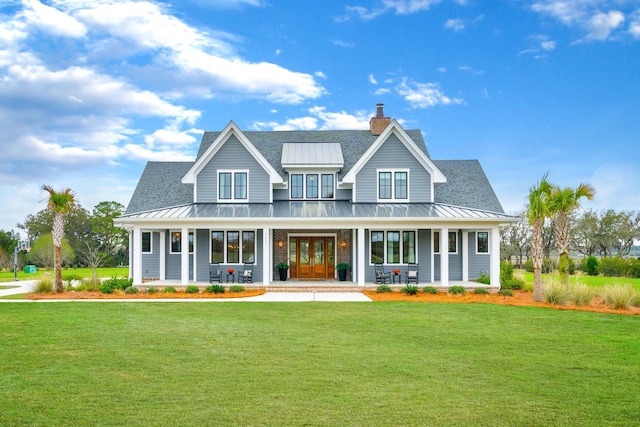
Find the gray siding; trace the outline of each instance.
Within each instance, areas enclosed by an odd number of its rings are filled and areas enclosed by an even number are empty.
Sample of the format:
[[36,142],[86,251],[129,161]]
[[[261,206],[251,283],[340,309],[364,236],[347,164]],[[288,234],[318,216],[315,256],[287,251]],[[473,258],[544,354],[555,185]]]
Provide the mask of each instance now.
[[[171,235],[170,231],[166,231],[165,236],[166,259],[165,263],[166,273],[166,280],[181,280],[181,253],[170,253],[171,247],[170,239]],[[189,254],[189,280],[192,280],[193,276],[193,254]],[[188,250],[188,247],[183,249]],[[198,238],[194,236],[196,239]],[[197,246],[197,240],[196,243]]]
[[477,250],[476,233],[471,231],[468,235],[468,246],[469,250],[468,263],[468,271],[469,279],[478,279],[483,272],[489,275],[490,267],[490,257],[489,253],[483,254],[477,254]]
[[156,232],[152,232],[152,254],[142,254],[142,278],[160,278],[160,233]]
[[197,273],[196,281],[207,282],[209,281],[210,244],[209,240],[210,238],[209,229],[197,229],[196,232],[196,265]]
[[375,203],[377,200],[377,189],[378,181],[376,173],[376,169],[409,169],[409,195],[410,199],[408,202],[431,202],[431,176],[401,142],[395,134],[392,134],[382,145],[358,174],[356,180],[357,201],[361,203]]
[[249,198],[247,202],[256,203],[268,203],[270,200],[270,193],[271,189],[269,176],[260,165],[240,142],[235,136],[231,136],[222,146],[209,162],[202,170],[197,177],[197,201],[200,203],[213,203],[217,202],[217,170],[221,169],[228,170],[238,169],[245,170],[249,170],[248,184]]
[[[449,280],[462,281],[462,240],[461,242],[462,234],[458,230],[457,245],[458,250],[456,254],[449,254]],[[440,259],[441,254],[434,254],[434,280],[438,281],[441,280]],[[446,250],[446,240],[441,239],[441,251]]]

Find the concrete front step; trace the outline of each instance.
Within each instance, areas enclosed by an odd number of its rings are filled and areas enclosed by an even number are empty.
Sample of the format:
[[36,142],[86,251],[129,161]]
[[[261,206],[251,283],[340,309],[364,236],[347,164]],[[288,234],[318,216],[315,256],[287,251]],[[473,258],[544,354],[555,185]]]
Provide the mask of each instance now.
[[282,286],[276,286],[272,285],[264,288],[268,292],[314,292],[312,291],[321,292],[362,292],[363,288],[359,286],[330,286],[320,284],[316,286],[310,285]]

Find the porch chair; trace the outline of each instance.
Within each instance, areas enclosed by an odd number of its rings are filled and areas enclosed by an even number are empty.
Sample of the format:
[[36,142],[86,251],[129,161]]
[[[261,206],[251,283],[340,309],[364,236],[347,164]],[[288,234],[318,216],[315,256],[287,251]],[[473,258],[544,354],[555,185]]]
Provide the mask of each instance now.
[[210,275],[210,283],[217,281],[218,283],[222,283],[222,268],[221,268],[219,263],[211,263],[209,267]]
[[384,271],[384,267],[382,263],[377,263],[373,266],[375,266],[375,283],[378,284],[387,284],[391,282],[391,272],[386,272]]
[[253,263],[245,263],[243,269],[243,271],[238,274],[238,283],[253,283],[252,270],[253,272]]
[[405,279],[406,284],[413,283],[418,284],[418,277],[419,273],[418,264],[412,263],[411,262],[408,266],[408,271],[404,274],[406,274],[406,281]]

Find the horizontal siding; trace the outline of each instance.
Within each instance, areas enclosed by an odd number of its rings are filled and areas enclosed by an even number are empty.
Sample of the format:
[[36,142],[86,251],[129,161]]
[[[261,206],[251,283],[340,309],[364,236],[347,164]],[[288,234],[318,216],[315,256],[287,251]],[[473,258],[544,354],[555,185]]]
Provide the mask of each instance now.
[[270,180],[269,176],[249,152],[233,134],[222,146],[209,162],[197,176],[197,201],[200,203],[213,203],[217,202],[217,172],[219,169],[228,170],[249,170],[249,187],[248,202],[253,203],[268,203],[271,189]]
[[357,201],[361,203],[373,203],[377,202],[377,187],[378,181],[376,173],[376,169],[409,169],[410,201],[414,203],[421,202],[431,202],[431,176],[398,138],[395,134],[391,134],[388,138],[357,175],[356,180]]
[[490,267],[490,257],[489,253],[483,254],[476,254],[477,248],[476,233],[471,231],[468,235],[468,246],[469,250],[468,265],[468,269],[469,279],[478,279],[483,272],[489,275]]
[[142,277],[145,278],[156,278],[156,279],[160,277],[160,233],[156,232],[152,232],[152,254],[142,254]]

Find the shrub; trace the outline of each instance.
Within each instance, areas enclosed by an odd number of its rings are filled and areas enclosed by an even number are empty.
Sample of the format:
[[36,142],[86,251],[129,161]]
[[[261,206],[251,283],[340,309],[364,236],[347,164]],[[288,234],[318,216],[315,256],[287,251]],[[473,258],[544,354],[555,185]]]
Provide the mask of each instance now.
[[425,293],[432,294],[438,294],[438,290],[435,287],[431,286],[426,286],[423,288],[423,292]]
[[613,286],[605,286],[601,291],[601,295],[605,303],[616,309],[628,309],[637,296],[637,293],[634,288],[629,285],[614,284]]
[[595,292],[593,288],[585,284],[581,283],[574,283],[570,285],[570,290],[571,299],[575,305],[581,306],[584,305],[589,305],[591,301],[595,295]]
[[500,295],[505,296],[513,296],[513,294],[512,290],[508,289],[501,289],[499,292]]
[[224,285],[220,284],[214,284],[205,288],[205,292],[210,293],[221,294],[225,292],[225,288]]
[[[552,259],[548,258],[544,258],[541,270],[545,274],[553,272],[556,267],[555,263]],[[528,259],[523,265],[523,267],[527,272],[532,273],[534,272],[533,261],[532,259]]]
[[149,294],[154,294],[159,292],[159,289],[155,287],[150,287],[145,291]]
[[477,280],[478,283],[485,284],[490,284],[490,276],[489,276],[484,273],[483,272]]
[[640,260],[638,259],[632,258],[627,261],[629,265],[628,266],[627,273],[628,277],[635,278],[640,278]]
[[230,292],[235,293],[244,292],[245,290],[245,288],[243,286],[239,285],[232,285],[229,289]]
[[190,285],[185,288],[185,293],[190,294],[200,293],[199,292],[199,287],[194,285]]
[[474,294],[489,294],[489,293],[488,289],[484,288],[477,288],[475,289],[474,290]]
[[524,288],[525,284],[524,280],[523,280],[519,278],[512,278],[512,279],[502,282],[501,283],[501,289],[508,289],[519,290]]
[[385,284],[381,284],[383,285],[379,285],[376,289],[376,292],[381,293],[393,292],[390,286]]
[[400,291],[409,295],[415,295],[417,294],[419,289],[417,285],[407,284],[403,287],[402,287]]
[[595,276],[598,275],[599,265],[597,258],[593,256],[590,256],[586,258],[585,263],[584,270],[587,275]]
[[54,284],[53,279],[49,276],[45,276],[37,282],[35,287],[34,290],[35,293],[49,293],[53,292],[54,286],[53,287]]
[[165,287],[163,291],[165,293],[175,293],[177,292],[176,288],[169,286],[167,287]]
[[509,262],[501,261],[500,264],[500,282],[502,283],[513,279],[514,275],[514,269],[513,265]]
[[121,278],[115,276],[102,282],[98,289],[103,293],[107,293],[108,294],[112,293],[117,290],[123,291],[132,286],[133,279]]
[[629,265],[626,259],[621,258],[613,257],[615,258],[608,257],[602,258],[599,262],[599,266],[598,268],[599,272],[608,277],[623,277],[627,275],[627,272]]
[[133,286],[129,286],[131,287],[127,287],[124,291],[125,294],[136,294],[139,292],[138,288],[137,288]]
[[533,261],[532,259],[528,259],[524,264],[523,262],[523,270],[524,268],[526,272],[533,273],[534,272]]
[[564,284],[559,281],[551,280],[543,284],[543,296],[545,301],[551,304],[558,305],[565,305],[571,300],[571,296],[567,288]]
[[455,286],[451,286],[448,291],[451,294],[464,294],[466,293],[466,289],[462,286],[457,285]]

